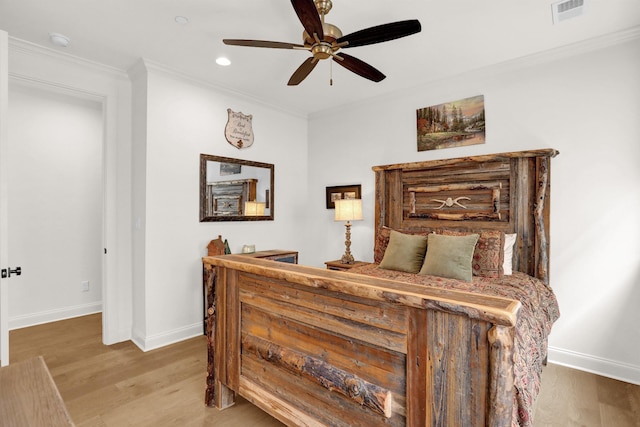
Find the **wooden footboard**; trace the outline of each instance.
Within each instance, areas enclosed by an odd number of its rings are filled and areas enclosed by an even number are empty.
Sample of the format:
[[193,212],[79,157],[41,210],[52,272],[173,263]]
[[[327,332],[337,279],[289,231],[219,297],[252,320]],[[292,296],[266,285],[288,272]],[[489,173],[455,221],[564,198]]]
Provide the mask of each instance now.
[[233,404],[236,392],[289,426],[510,426],[514,399],[512,354],[514,326],[520,303],[509,299],[428,288],[359,275],[230,255],[203,258],[207,289],[209,357],[205,404],[223,409]]

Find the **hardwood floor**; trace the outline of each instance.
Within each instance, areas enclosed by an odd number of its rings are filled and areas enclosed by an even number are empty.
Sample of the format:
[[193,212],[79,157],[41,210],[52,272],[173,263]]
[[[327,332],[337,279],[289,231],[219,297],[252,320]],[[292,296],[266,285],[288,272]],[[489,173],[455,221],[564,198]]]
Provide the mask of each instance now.
[[[274,427],[283,425],[243,399],[238,398],[235,406],[223,411],[205,407],[203,402],[206,367],[206,338],[202,336],[143,354],[131,341],[105,347],[101,342],[101,316],[97,314],[18,330],[10,332],[10,362],[14,363],[34,356],[43,355],[70,414],[77,427],[96,426],[165,426]],[[538,399],[535,420],[535,427],[585,426],[590,427],[640,427],[640,387],[571,369],[551,364],[545,369],[541,393]]]
[[235,407],[222,411],[204,406],[204,396],[206,373],[206,338],[201,336],[176,344],[144,353],[130,341],[105,347],[101,341],[101,314],[88,316],[17,330],[10,332],[10,362],[13,363],[42,354],[76,427],[101,426],[159,426],[274,427],[283,425],[247,401],[238,398]]
[[602,427],[640,427],[640,386],[634,385],[608,378],[552,364],[548,364],[543,373],[541,392],[536,403],[536,410],[534,418],[536,427],[567,426]]

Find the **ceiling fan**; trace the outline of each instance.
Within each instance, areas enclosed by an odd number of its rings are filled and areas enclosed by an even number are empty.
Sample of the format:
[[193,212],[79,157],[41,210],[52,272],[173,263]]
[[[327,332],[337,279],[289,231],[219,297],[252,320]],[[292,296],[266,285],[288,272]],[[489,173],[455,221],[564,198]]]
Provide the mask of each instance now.
[[342,49],[367,45],[388,41],[421,32],[421,23],[417,20],[408,20],[395,22],[367,28],[344,36],[339,28],[334,25],[325,22],[325,16],[332,8],[332,0],[291,0],[291,4],[304,28],[303,37],[303,44],[269,41],[238,39],[224,39],[223,42],[228,45],[284,49],[308,50],[313,55],[306,59],[302,64],[293,74],[289,80],[288,85],[298,85],[307,77],[316,66],[320,60],[331,58],[337,63],[349,70],[363,77],[376,82],[383,80],[386,76],[374,67],[354,57],[338,51]]

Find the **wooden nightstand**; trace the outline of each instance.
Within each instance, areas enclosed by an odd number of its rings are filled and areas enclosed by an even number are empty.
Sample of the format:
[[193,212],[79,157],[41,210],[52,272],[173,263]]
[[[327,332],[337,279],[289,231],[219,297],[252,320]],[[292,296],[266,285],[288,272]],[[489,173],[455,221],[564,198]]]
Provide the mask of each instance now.
[[339,260],[335,260],[333,261],[329,261],[325,262],[326,266],[327,269],[331,270],[344,271],[348,271],[353,268],[356,267],[366,265],[371,263],[360,261],[356,261],[352,264],[344,264]]

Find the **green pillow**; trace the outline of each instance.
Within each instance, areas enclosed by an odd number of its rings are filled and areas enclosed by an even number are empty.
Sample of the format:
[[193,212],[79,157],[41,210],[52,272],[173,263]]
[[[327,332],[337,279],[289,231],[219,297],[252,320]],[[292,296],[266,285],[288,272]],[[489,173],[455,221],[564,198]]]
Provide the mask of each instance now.
[[412,273],[417,273],[422,266],[427,246],[427,237],[419,235],[410,235],[391,230],[388,244],[383,257],[380,263],[379,267],[385,269],[394,270]]
[[467,281],[472,281],[472,262],[475,246],[479,237],[478,233],[464,236],[455,236],[435,234],[428,235],[428,249],[421,269],[419,274],[426,275],[430,275]]

